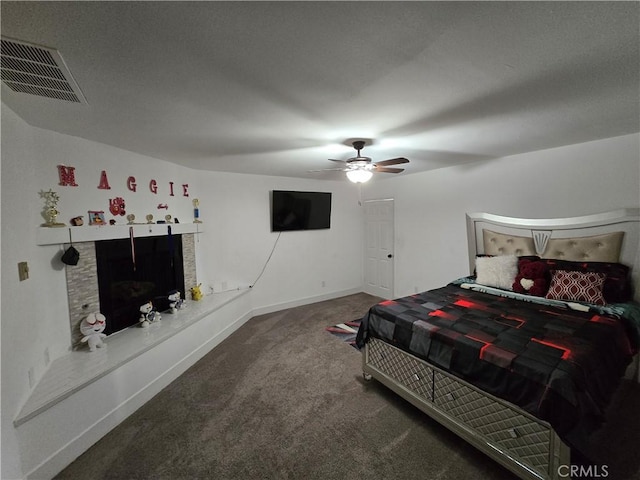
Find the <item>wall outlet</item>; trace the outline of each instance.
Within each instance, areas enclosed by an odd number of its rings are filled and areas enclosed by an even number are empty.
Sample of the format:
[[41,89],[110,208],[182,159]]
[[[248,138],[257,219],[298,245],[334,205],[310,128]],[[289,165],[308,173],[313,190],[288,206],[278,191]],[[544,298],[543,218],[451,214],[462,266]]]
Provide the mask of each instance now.
[[19,281],[23,281],[29,278],[29,270],[28,263],[26,262],[19,262],[18,265]]

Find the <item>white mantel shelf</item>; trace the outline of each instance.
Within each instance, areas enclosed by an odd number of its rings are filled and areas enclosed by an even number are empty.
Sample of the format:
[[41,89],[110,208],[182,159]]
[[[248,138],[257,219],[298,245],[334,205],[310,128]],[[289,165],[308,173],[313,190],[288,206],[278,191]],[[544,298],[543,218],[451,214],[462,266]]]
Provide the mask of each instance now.
[[128,238],[130,235],[130,227],[133,227],[133,233],[134,237],[143,237],[167,235],[169,225],[173,234],[200,233],[204,231],[204,227],[202,223],[166,223],[164,224],[145,224],[123,225],[83,226],[45,227],[38,227],[36,235],[36,241],[37,245],[56,245],[74,242],[91,242],[105,240]]

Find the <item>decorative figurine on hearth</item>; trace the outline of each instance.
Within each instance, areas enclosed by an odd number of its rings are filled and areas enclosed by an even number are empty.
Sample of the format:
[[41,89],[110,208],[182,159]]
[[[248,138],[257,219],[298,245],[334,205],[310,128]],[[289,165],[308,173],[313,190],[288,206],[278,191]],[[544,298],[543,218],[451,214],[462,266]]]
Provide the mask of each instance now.
[[198,284],[198,285],[191,288],[190,291],[192,298],[194,301],[198,301],[202,299],[203,297],[201,290],[201,284]]
[[172,314],[176,314],[178,310],[182,309],[184,305],[184,301],[181,297],[181,293],[177,290],[172,290],[174,291],[169,292],[168,298],[169,302],[169,306]]
[[102,339],[107,337],[103,332],[106,326],[106,319],[104,315],[98,312],[91,313],[80,322],[80,331],[83,336],[80,342],[88,343],[89,349],[92,353],[98,348],[103,348],[105,344]]
[[160,320],[161,316],[155,309],[154,311],[153,305],[151,301],[150,301],[145,304],[141,306],[139,310],[141,313],[139,320],[140,326],[144,328],[148,327],[151,323],[155,321]]

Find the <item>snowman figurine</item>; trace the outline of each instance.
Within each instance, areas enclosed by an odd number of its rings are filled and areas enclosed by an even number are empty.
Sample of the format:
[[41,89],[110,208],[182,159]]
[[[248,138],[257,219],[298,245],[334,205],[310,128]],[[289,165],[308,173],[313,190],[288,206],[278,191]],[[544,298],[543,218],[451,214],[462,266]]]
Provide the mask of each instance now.
[[83,336],[80,342],[87,343],[91,352],[94,352],[96,348],[102,348],[105,344],[102,339],[107,337],[103,332],[106,326],[106,317],[102,314],[97,312],[95,313],[91,313],[81,321],[80,330]]

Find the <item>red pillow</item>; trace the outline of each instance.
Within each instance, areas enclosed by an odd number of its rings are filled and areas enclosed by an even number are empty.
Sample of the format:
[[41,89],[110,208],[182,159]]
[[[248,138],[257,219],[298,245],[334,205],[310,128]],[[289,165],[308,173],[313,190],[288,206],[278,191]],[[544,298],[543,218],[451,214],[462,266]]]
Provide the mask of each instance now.
[[559,270],[601,273],[606,276],[603,288],[603,295],[607,303],[627,302],[633,299],[633,289],[631,285],[628,266],[622,264],[606,262],[570,261],[558,259],[543,259],[542,261],[546,262],[550,270]]
[[552,271],[551,284],[545,298],[551,299],[581,302],[585,302],[600,305],[606,304],[603,294],[603,287],[606,276],[602,273],[558,270]]

